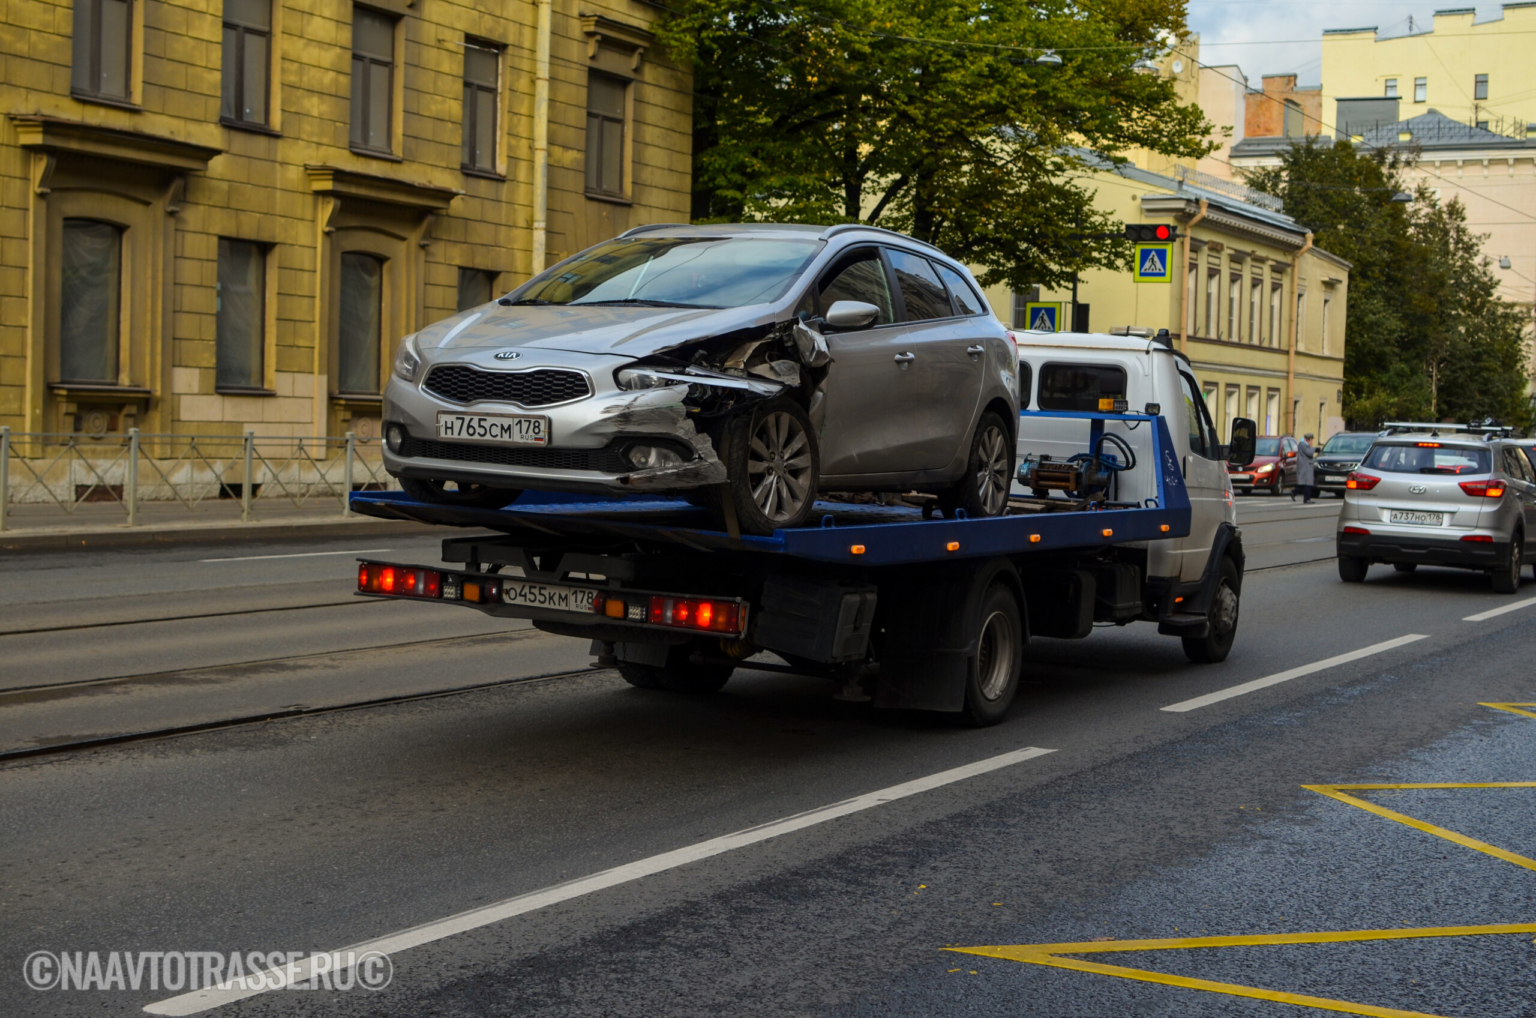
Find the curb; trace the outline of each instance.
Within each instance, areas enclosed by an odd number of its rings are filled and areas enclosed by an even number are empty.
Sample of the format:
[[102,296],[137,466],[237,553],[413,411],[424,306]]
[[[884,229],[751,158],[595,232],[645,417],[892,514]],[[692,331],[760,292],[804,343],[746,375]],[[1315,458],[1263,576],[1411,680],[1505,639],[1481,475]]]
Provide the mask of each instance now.
[[125,525],[77,530],[15,531],[0,532],[0,553],[17,553],[286,540],[329,537],[352,534],[403,535],[440,532],[440,528],[408,521],[384,521],[369,517],[358,516],[348,519],[336,518],[308,521],[150,525],[129,528]]

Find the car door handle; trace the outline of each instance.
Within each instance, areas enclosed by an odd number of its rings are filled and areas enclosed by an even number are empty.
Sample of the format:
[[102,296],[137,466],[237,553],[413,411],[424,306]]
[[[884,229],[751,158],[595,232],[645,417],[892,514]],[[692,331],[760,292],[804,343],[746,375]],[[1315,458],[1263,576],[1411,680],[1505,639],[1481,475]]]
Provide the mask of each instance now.
[[973,358],[977,357],[983,353],[986,348],[982,345],[974,345],[968,347],[966,351]]
[[916,355],[909,352],[895,354],[894,359],[895,362],[904,366],[916,360]]

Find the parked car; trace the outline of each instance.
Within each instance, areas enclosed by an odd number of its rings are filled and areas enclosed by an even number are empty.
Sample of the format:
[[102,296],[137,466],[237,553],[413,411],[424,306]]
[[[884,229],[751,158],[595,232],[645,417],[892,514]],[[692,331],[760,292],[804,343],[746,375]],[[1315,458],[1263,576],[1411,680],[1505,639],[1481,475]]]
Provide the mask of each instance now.
[[1294,488],[1296,476],[1296,452],[1298,444],[1294,436],[1279,436],[1259,437],[1256,441],[1256,453],[1254,461],[1243,469],[1229,468],[1230,479],[1234,492],[1241,494],[1251,494],[1257,491],[1265,491],[1276,496]]
[[1423,433],[1394,435],[1377,439],[1356,470],[1350,472],[1337,532],[1338,570],[1344,582],[1361,582],[1373,562],[1391,563],[1399,572],[1411,572],[1423,563],[1488,571],[1496,593],[1515,593],[1536,527],[1536,465],[1519,443]]
[[852,224],[831,227],[759,224],[638,227],[568,258],[497,301],[462,312],[402,340],[384,399],[385,464],[413,497],[443,503],[500,508],[526,489],[682,495],[713,508],[720,523],[757,535],[805,522],[818,490],[933,492],[948,515],[993,516],[1006,510],[1017,428],[1017,351],[1011,334],[990,312],[967,268],[928,245],[893,232]]
[[1346,490],[1347,474],[1356,468],[1379,436],[1373,432],[1342,432],[1331,437],[1317,455],[1315,463],[1315,482],[1319,492],[1331,492],[1342,498]]

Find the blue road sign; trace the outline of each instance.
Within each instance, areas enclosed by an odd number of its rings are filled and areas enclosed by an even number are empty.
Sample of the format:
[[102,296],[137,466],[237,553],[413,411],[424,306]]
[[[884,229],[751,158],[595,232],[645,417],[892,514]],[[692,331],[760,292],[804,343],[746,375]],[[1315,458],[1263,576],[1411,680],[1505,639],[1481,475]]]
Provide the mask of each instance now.
[[1152,283],[1167,283],[1171,278],[1171,244],[1137,244],[1136,249],[1136,270],[1135,277],[1137,282]]
[[1060,331],[1062,319],[1061,314],[1062,302],[1028,302],[1026,306],[1026,328],[1031,330],[1051,332]]

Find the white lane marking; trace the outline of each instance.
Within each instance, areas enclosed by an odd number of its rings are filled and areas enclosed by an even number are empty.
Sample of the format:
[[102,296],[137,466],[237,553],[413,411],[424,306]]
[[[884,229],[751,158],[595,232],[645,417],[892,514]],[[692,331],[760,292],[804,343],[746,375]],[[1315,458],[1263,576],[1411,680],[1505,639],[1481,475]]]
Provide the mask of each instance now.
[[[345,965],[341,960],[351,951],[356,958],[369,951],[393,954],[585,895],[659,873],[887,803],[1007,767],[1056,751],[1051,749],[1027,747],[852,798],[515,897],[332,952],[332,964]],[[311,960],[300,961],[292,970],[278,969],[211,988],[194,991],[147,1005],[144,1012],[161,1015],[191,1015],[310,978]],[[247,988],[247,979],[259,988]]]
[[308,557],[351,555],[380,553],[393,550],[389,548],[374,548],[337,551],[262,555],[231,557],[209,558],[197,560],[201,563],[251,561],[256,560],[285,559]]
[[1239,696],[1300,677],[1377,654],[1427,638],[1428,634],[1410,634],[1316,662],[1291,669],[1222,690],[1160,708],[1167,712],[1186,712]]
[[1465,617],[1462,621],[1475,622],[1483,621],[1509,612],[1536,605],[1536,598],[1531,598]]

